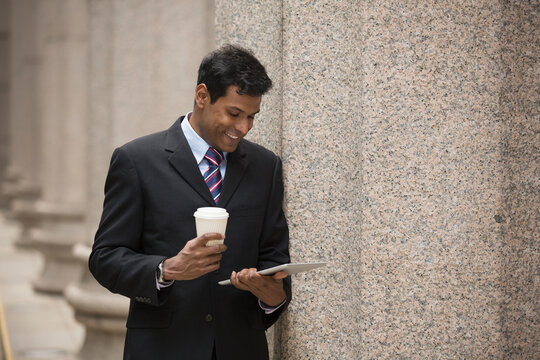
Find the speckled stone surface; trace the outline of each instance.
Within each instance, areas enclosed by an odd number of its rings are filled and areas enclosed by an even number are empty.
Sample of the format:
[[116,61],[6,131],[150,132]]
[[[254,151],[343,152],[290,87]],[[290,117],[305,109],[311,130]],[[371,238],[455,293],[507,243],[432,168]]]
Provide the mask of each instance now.
[[361,319],[361,267],[360,260],[362,159],[361,154],[362,117],[359,102],[362,92],[359,74],[360,58],[359,37],[360,15],[353,1],[283,1],[283,56],[284,60],[283,83],[283,145],[282,152],[286,190],[285,199],[291,238],[291,259],[296,262],[326,260],[329,264],[327,268],[297,275],[293,279],[294,299],[281,325],[280,338],[281,350],[280,359],[355,359],[361,344],[360,329]]
[[[538,172],[538,2],[517,1],[404,2],[400,1],[283,1],[282,6],[282,74],[283,78],[281,146],[286,189],[285,204],[291,231],[291,254],[293,261],[328,260],[329,268],[293,276],[294,301],[278,326],[275,359],[534,359],[539,356],[539,332]],[[218,31],[218,40],[240,37],[258,53],[276,45],[263,41],[259,31],[249,32],[266,15],[258,10],[263,2],[243,3],[241,8],[223,1],[217,8],[218,30],[224,18],[240,15]],[[281,29],[264,29],[265,35]]]
[[505,258],[500,273],[503,289],[501,316],[504,339],[504,358],[521,359],[531,359],[538,358],[540,353],[540,278],[539,263],[540,215],[539,211],[540,197],[540,119],[538,113],[539,88],[538,63],[540,28],[540,2],[504,1],[502,8],[503,32],[501,38],[501,46],[503,81],[500,102],[500,111],[503,122],[502,140],[503,144],[502,154],[503,168],[502,186],[503,200],[500,220],[502,227],[502,254]]
[[501,251],[501,226],[496,220],[501,210],[501,120],[499,112],[501,81],[500,55],[501,9],[498,3],[486,1],[472,1],[444,3],[404,3],[397,1],[376,1],[365,4],[363,11],[363,132],[360,140],[363,146],[362,221],[362,304],[359,310],[362,318],[360,355],[364,358],[376,359],[413,358],[502,358],[502,335],[500,317],[502,295],[499,270],[504,260]]
[[247,138],[266,147],[279,155],[281,151],[281,136],[283,116],[282,109],[282,28],[282,0],[267,0],[263,1],[241,0],[236,1],[222,0],[215,0],[216,14],[216,41],[218,46],[226,44],[237,44],[252,50],[264,66],[273,82],[273,86],[269,93],[265,95],[261,107],[261,112],[256,117],[254,125]]

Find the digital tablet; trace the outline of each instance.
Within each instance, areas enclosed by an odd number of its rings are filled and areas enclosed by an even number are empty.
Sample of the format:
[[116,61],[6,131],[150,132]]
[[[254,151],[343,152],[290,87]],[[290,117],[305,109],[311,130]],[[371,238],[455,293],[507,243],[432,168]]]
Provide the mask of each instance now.
[[[295,274],[301,272],[308,271],[326,265],[326,262],[317,262],[313,263],[292,263],[284,264],[276,266],[256,272],[261,275],[271,275],[276,273],[280,271],[283,271],[289,275]],[[218,284],[223,285],[230,285],[231,283],[229,279],[226,280],[220,281],[219,280]]]

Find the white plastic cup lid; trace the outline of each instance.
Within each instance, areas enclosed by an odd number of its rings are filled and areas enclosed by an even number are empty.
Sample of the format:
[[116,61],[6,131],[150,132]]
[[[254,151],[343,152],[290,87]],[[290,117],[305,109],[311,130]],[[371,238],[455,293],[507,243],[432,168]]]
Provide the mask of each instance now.
[[197,210],[194,214],[195,217],[205,219],[226,219],[230,216],[229,215],[226,210],[227,209],[216,207],[201,207],[203,208],[198,208]]

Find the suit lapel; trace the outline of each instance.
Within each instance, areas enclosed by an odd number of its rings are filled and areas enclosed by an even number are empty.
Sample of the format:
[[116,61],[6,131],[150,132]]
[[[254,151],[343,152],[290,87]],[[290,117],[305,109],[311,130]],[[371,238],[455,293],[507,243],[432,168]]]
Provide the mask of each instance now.
[[[167,131],[166,146],[165,150],[172,153],[168,159],[169,162],[185,181],[211,206],[215,206],[212,196],[202,177],[198,166],[181,128],[181,123],[184,117],[180,117]],[[228,153],[226,175],[223,183],[223,187],[218,206],[223,207],[227,205],[240,183],[248,164],[248,156],[241,141],[238,147],[233,153]]]
[[236,150],[232,153],[228,154],[226,175],[224,179],[222,191],[218,205],[225,208],[234,193],[239,185],[247,167],[248,163],[248,156],[244,149],[243,143],[241,141]]
[[181,122],[184,117],[180,117],[167,132],[166,146],[165,150],[172,153],[168,159],[169,162],[180,175],[202,198],[212,206],[216,206],[209,191],[202,177],[197,163],[181,129]]

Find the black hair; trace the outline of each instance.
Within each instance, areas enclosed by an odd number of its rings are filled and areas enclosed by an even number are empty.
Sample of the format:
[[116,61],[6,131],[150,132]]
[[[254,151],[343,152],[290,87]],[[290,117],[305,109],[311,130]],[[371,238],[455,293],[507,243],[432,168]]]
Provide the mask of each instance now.
[[237,93],[241,95],[261,96],[267,92],[272,86],[272,81],[268,76],[264,67],[254,55],[252,51],[241,47],[237,45],[225,45],[212,52],[205,56],[200,65],[198,73],[197,85],[201,84],[205,84],[210,94],[210,99],[212,104],[216,102],[218,98],[225,95],[228,87],[234,85],[238,87]]

